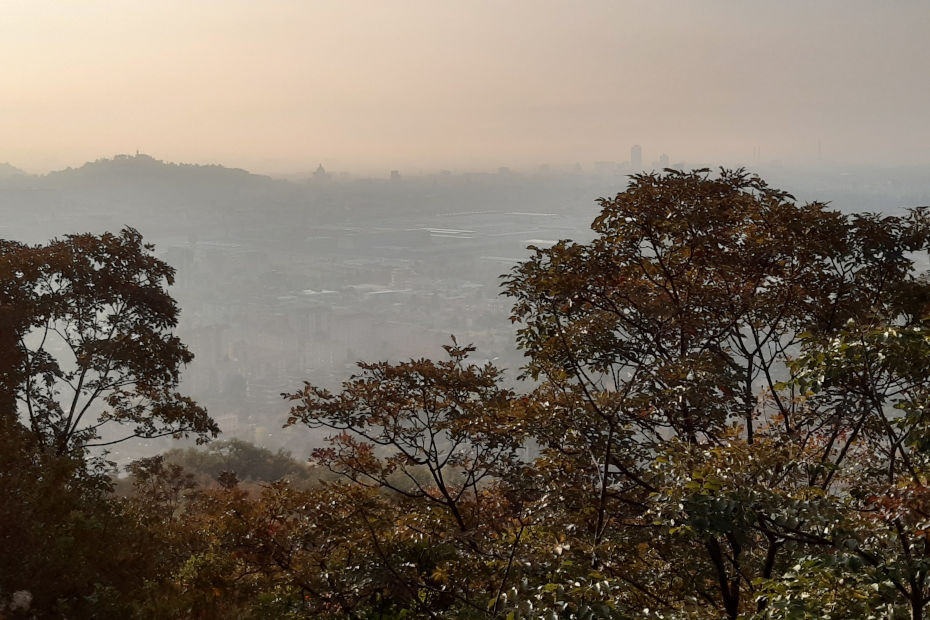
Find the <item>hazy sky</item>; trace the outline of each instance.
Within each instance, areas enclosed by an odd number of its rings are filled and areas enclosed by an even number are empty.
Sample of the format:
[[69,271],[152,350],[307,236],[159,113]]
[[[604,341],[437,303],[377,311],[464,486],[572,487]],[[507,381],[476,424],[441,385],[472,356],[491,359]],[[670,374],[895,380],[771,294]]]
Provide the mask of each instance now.
[[629,159],[630,145],[641,143],[647,164],[664,152],[676,160],[751,163],[754,147],[761,147],[762,159],[804,164],[817,160],[819,147],[824,161],[892,163],[930,162],[930,2],[688,1],[410,0],[111,0],[0,0],[0,159],[36,173],[139,149],[163,160],[223,164],[274,174],[307,171],[321,162],[330,169],[383,174],[393,167],[407,172],[476,169]]

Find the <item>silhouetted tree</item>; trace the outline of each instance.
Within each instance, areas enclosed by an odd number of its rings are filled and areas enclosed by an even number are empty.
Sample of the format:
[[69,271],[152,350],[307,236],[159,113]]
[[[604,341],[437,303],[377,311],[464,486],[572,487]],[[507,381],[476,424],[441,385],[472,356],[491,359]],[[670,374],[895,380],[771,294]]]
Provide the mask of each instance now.
[[[218,428],[199,405],[176,392],[181,367],[192,359],[192,354],[172,332],[177,323],[178,307],[164,288],[173,282],[174,269],[152,255],[153,246],[144,244],[140,233],[127,227],[118,235],[69,235],[46,245],[30,246],[4,240],[0,245],[0,319],[4,327],[0,393],[0,403],[6,407],[15,402],[23,423],[41,444],[62,454],[73,449],[112,444],[130,438],[194,434],[200,440],[218,434]],[[102,430],[112,424],[131,428],[120,435],[104,434]]]

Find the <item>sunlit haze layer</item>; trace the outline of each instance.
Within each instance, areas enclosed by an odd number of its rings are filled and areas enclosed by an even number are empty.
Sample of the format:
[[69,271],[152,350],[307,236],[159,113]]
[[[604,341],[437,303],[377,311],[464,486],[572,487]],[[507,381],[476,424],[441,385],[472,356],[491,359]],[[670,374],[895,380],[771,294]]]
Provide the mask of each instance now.
[[752,164],[778,160],[792,164],[855,162],[894,165],[930,162],[929,2],[623,2],[590,0],[578,3],[531,0],[455,2],[255,1],[237,0],[84,1],[4,0],[0,6],[0,159],[30,172],[44,172],[119,153],[147,152],[165,160],[224,164],[270,174],[302,174],[322,163],[329,170],[381,175],[394,168],[412,174],[446,168],[454,171],[629,160],[631,144],[642,144],[645,163],[667,154],[673,161]]

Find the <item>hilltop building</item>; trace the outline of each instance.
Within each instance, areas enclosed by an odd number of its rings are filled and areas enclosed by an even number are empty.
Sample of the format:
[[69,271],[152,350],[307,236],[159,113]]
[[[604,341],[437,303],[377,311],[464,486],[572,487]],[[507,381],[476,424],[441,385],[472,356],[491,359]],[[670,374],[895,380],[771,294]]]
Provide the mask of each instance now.
[[320,181],[324,180],[328,180],[330,177],[329,172],[328,174],[320,162],[317,169],[313,172],[313,179]]

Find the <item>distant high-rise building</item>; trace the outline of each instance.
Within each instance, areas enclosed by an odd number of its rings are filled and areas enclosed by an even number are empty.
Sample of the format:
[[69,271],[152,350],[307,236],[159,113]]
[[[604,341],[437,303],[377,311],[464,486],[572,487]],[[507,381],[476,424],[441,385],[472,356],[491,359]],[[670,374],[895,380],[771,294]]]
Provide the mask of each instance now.
[[390,175],[390,179],[395,181],[400,180],[401,176],[398,170],[391,170]]
[[663,169],[669,167],[669,156],[666,154],[662,154],[659,159],[659,167]]
[[632,147],[631,152],[631,166],[634,170],[638,170],[642,169],[642,150],[641,146],[637,144]]

